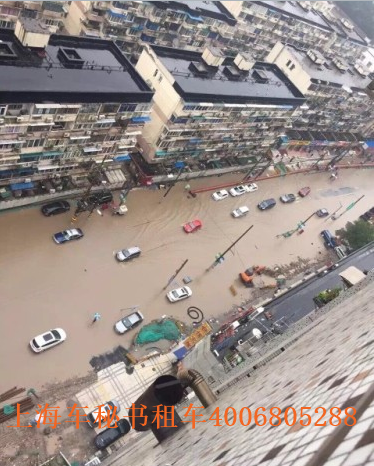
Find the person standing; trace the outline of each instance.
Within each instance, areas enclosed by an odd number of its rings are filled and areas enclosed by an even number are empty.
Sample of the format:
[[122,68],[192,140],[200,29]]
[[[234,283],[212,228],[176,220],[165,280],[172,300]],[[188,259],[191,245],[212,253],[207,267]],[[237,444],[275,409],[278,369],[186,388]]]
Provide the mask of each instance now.
[[93,324],[101,319],[101,315],[100,314],[96,312],[94,315],[92,323]]

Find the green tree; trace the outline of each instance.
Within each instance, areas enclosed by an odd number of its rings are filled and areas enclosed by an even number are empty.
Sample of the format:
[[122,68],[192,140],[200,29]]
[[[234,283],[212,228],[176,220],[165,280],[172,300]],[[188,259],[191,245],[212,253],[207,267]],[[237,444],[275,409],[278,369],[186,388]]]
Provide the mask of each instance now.
[[336,231],[336,235],[340,237],[347,242],[348,242],[350,247],[354,250],[358,249],[364,246],[374,240],[374,226],[364,220],[361,219],[354,222],[348,222],[344,228]]

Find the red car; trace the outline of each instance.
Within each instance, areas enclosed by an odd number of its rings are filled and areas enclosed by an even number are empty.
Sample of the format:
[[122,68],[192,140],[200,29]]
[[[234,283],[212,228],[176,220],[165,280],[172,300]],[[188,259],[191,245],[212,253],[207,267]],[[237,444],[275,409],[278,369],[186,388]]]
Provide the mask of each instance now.
[[196,219],[194,221],[186,223],[183,227],[183,228],[186,233],[191,233],[196,231],[202,228],[202,223],[201,221]]
[[305,187],[301,188],[298,192],[298,193],[301,197],[305,197],[306,196],[311,192],[311,188],[309,187]]

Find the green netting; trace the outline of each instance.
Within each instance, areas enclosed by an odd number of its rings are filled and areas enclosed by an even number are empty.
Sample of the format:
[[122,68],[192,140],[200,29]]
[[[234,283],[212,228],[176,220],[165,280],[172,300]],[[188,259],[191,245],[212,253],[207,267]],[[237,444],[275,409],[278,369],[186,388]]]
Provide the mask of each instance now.
[[12,414],[15,410],[15,408],[11,405],[4,405],[3,409],[3,413],[6,415],[8,415]]
[[178,340],[180,336],[180,332],[177,326],[173,321],[169,320],[165,320],[161,322],[152,323],[147,325],[142,328],[136,338],[135,343],[140,345],[158,341],[163,339],[170,340]]

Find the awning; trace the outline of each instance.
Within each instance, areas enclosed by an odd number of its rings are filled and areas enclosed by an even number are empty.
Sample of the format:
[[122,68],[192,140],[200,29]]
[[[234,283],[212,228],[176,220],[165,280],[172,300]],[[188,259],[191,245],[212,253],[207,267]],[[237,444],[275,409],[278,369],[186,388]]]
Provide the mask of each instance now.
[[90,139],[90,136],[70,136],[70,140],[85,140]]
[[115,123],[116,120],[112,118],[113,119],[101,119],[97,120],[94,124],[106,124]]
[[60,166],[59,165],[55,166],[51,165],[46,165],[48,166],[40,166],[38,167],[38,171],[43,171],[47,170],[60,168]]
[[24,142],[25,141],[13,140],[2,140],[1,142],[0,140],[0,145],[6,145],[19,144],[23,144]]
[[19,183],[11,184],[10,187],[12,191],[22,190],[25,189],[31,189],[34,187],[34,183],[32,182],[26,182],[24,183]]
[[131,118],[131,121],[135,123],[146,122],[151,121],[151,118],[148,116],[143,116],[141,117],[135,117]]
[[203,22],[203,19],[200,17],[191,15],[190,13],[186,13],[189,19],[199,22]]
[[43,122],[33,123],[35,122],[31,122],[27,124],[30,126],[53,126],[55,123],[54,122],[50,123]]
[[129,154],[122,154],[115,156],[113,159],[113,161],[117,162],[122,161],[130,161],[132,160]]
[[83,152],[85,153],[98,152],[102,149],[94,147],[93,147],[85,147],[84,149],[83,147]]

